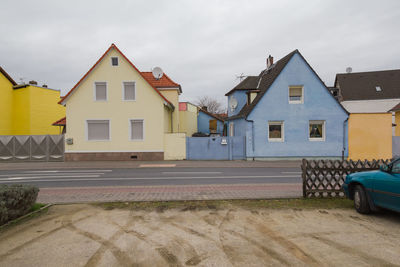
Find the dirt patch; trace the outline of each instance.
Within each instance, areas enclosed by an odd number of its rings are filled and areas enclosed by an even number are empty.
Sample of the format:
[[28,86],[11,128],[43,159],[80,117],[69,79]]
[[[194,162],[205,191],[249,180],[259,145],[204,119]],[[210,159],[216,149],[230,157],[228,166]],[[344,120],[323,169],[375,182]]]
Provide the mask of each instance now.
[[84,205],[70,205],[54,206],[45,214],[0,233],[0,266],[20,266],[33,265],[41,266],[50,264],[80,266],[340,266],[400,266],[400,214],[387,212],[369,216],[358,215],[353,209],[324,209],[321,205],[314,208],[299,205],[274,208],[263,206],[259,203],[247,205],[224,202],[224,204],[216,203],[205,203],[198,205],[191,203],[175,206],[170,203],[163,203],[160,209],[155,205],[147,203],[145,208],[133,207],[128,203],[102,206]]

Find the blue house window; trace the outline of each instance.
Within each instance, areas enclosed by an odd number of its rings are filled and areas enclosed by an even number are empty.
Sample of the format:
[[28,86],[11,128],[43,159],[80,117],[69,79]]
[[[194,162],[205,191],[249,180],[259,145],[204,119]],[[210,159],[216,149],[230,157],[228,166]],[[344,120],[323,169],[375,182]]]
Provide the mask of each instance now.
[[303,86],[289,86],[289,103],[292,104],[302,104],[303,102]]
[[284,140],[284,122],[282,121],[272,121],[268,122],[268,141],[271,142],[283,142]]
[[325,141],[325,121],[309,121],[309,140],[312,141]]

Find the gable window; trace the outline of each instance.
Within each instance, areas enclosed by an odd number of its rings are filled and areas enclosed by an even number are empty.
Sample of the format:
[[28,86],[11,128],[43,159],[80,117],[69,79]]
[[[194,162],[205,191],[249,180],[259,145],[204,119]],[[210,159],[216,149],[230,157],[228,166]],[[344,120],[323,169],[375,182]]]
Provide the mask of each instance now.
[[92,141],[106,141],[110,140],[110,121],[108,120],[87,120],[87,140]]
[[309,140],[312,141],[324,141],[325,139],[325,121],[309,121]]
[[268,122],[268,141],[273,142],[283,142],[284,140],[284,122],[282,121],[272,121]]
[[382,90],[383,89],[379,86],[376,86],[376,92],[381,92]]
[[112,66],[118,66],[118,57],[111,57],[111,62]]
[[127,101],[134,101],[136,98],[135,82],[123,82],[123,99]]
[[134,141],[143,141],[144,139],[144,120],[142,119],[132,119],[134,120],[130,120],[130,126],[131,134],[130,132],[131,140]]
[[289,86],[289,103],[292,104],[299,104],[303,103],[303,87],[301,86]]
[[105,82],[95,82],[95,101],[107,101],[107,83]]

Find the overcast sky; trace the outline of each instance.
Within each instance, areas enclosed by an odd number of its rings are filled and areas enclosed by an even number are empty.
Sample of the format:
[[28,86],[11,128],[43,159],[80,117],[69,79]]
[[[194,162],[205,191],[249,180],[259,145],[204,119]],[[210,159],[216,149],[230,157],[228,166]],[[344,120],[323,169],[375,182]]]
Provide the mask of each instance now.
[[345,72],[346,67],[351,66],[354,72],[400,68],[400,1],[366,1],[333,0],[281,1],[192,1],[188,0],[174,1],[83,1],[1,0],[0,15],[0,65],[18,82],[22,79],[26,82],[32,79],[48,84],[52,88],[61,89],[63,95],[67,93],[107,49],[114,42],[130,60],[142,71],[150,71],[152,67],[159,66],[175,81],[182,85],[183,93],[181,100],[193,101],[200,96],[207,95],[215,97],[226,104],[224,94],[238,83],[237,74],[256,75],[265,67],[266,57],[270,54],[277,60],[295,49],[299,50],[328,86],[333,84],[336,73]]

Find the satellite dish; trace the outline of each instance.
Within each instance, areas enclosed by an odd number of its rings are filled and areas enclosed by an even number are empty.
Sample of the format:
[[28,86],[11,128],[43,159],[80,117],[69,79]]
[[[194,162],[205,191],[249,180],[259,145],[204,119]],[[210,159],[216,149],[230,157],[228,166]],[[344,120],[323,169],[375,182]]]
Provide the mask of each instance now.
[[238,101],[232,96],[229,101],[229,105],[232,112],[235,110],[238,104]]
[[154,77],[154,78],[158,80],[159,79],[163,76],[163,72],[161,68],[159,67],[154,67],[152,71],[152,73]]
[[352,68],[351,67],[347,67],[346,69],[346,73],[351,73],[352,72]]

